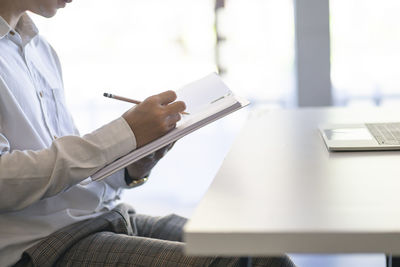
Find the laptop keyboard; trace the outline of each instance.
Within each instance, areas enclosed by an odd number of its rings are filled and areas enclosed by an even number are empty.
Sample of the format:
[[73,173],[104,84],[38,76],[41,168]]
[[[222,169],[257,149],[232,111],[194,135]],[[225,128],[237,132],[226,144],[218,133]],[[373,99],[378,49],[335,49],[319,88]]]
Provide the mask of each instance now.
[[368,129],[373,136],[380,145],[399,145],[400,143],[400,123],[368,123],[370,124],[365,124]]

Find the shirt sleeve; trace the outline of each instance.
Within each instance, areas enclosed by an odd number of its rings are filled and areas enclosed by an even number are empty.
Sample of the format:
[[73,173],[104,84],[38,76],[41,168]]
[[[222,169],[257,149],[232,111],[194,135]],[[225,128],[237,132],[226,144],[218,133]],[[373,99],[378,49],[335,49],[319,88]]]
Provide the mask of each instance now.
[[[120,170],[121,171],[116,172],[103,180],[106,183],[113,188],[113,189],[118,191],[120,189],[126,189],[131,188],[126,184],[125,177],[125,173],[124,169]],[[78,129],[73,121],[71,115],[71,119],[73,123],[75,136],[76,135],[80,136],[80,134]],[[130,131],[134,140],[136,145],[136,138],[133,132],[131,131]],[[0,156],[1,154],[1,140],[0,142]],[[126,124],[128,128],[129,126],[124,119],[124,121]]]
[[[126,184],[125,179],[124,170],[121,170],[111,175],[102,181],[104,181],[114,189],[117,190],[121,188],[129,188]],[[58,71],[59,77],[61,81],[63,80],[62,73],[62,69],[59,58],[56,52],[52,46],[46,42],[49,46],[52,57],[54,60]],[[73,118],[69,112],[70,111],[67,111],[71,122],[72,122],[74,129],[74,134],[80,136],[80,135],[79,131],[74,122]],[[134,140],[136,140],[136,139],[132,131],[131,130]]]
[[123,118],[119,118],[89,134],[82,137],[76,136],[65,136],[54,140],[50,148],[37,151],[28,150],[24,151],[15,150],[10,153],[10,145],[5,135],[0,134],[0,212],[19,210],[24,208],[43,198],[51,197],[67,189],[92,175],[107,164],[128,153],[136,148],[136,141],[133,133],[126,122]]
[[[123,169],[117,172],[102,180],[110,186],[115,190],[124,189],[126,189],[131,188],[126,184],[125,177],[125,173],[124,169]],[[81,136],[80,135],[79,131],[74,122],[73,121],[74,131],[75,135]],[[135,148],[136,146],[136,138],[133,132],[129,128],[135,143]],[[124,119],[124,123],[125,122],[127,127],[129,127],[129,126]],[[0,153],[1,151],[1,141],[0,143]],[[72,115],[71,117],[71,121],[72,119]]]

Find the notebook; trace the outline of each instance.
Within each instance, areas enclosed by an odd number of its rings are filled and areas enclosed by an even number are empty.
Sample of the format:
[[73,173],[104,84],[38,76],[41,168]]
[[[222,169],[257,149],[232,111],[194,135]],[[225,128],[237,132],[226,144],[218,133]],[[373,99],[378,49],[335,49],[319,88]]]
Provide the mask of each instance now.
[[236,96],[224,83],[215,72],[203,78],[189,84],[176,91],[179,100],[184,101],[187,107],[186,111],[190,115],[183,115],[181,120],[177,123],[177,127],[166,134],[151,142],[129,153],[106,166],[91,176],[91,181],[97,181],[105,178],[136,161],[179,139],[200,128],[248,105],[249,101],[243,98]]

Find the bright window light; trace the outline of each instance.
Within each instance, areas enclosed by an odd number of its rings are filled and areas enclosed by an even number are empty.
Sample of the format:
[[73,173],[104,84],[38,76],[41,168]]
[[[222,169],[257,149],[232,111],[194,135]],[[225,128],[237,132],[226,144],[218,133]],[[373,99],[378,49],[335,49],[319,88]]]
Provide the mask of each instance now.
[[[86,0],[75,1],[50,20],[34,16],[35,20],[42,33],[58,51],[63,66],[66,98],[81,134],[86,133],[119,116],[132,105],[103,97],[103,92],[109,92],[141,100],[150,95],[180,86],[217,70],[217,63],[227,71],[221,74],[227,83],[238,95],[250,98],[253,104],[259,103],[277,107],[285,106],[287,97],[293,90],[294,32],[293,5],[291,0],[227,0],[225,8],[219,8],[215,17],[215,0]],[[189,216],[215,176],[235,137],[244,123],[247,112],[242,110],[191,134],[180,140],[162,161],[155,167],[149,180],[145,186],[126,191],[123,200],[134,205],[138,212],[158,215],[173,212]],[[217,29],[226,40],[217,45]],[[216,18],[219,24],[215,28]]]
[[227,69],[226,80],[235,87],[235,91],[251,99],[254,104],[273,103],[286,107],[294,91],[294,13],[292,0],[227,0],[225,9],[221,12],[220,26],[221,34],[227,40],[221,43],[221,66]]
[[385,103],[384,98],[400,98],[400,84],[398,62],[400,62],[400,19],[399,15],[400,9],[400,2],[396,0],[330,0],[331,16],[331,43],[332,81],[337,104],[341,105],[352,104],[352,102],[379,105]]
[[141,100],[150,95],[178,87],[216,70],[214,58],[215,34],[213,30],[214,22],[213,0],[170,0],[166,1],[152,0],[139,1],[125,0],[86,0],[73,2],[64,10],[60,10],[56,17],[49,20],[37,17],[35,19],[41,32],[56,49],[61,59],[64,73],[65,90],[69,106],[82,133],[92,130],[119,115],[131,106],[101,97],[104,92],[114,93]]

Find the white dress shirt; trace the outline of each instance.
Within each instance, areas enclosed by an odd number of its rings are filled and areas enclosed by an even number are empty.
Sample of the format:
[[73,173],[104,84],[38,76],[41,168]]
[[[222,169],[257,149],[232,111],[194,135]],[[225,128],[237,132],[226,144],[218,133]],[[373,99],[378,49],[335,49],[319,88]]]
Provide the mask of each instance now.
[[0,17],[0,266],[8,266],[17,262],[23,251],[57,230],[73,223],[97,216],[115,206],[122,188],[127,187],[121,171],[100,182],[80,183],[105,165],[136,148],[136,139],[125,120],[120,118],[81,138],[65,105],[60,64],[56,54],[50,45],[39,35],[38,31],[28,15],[23,14],[15,30],[11,29],[5,20]]

